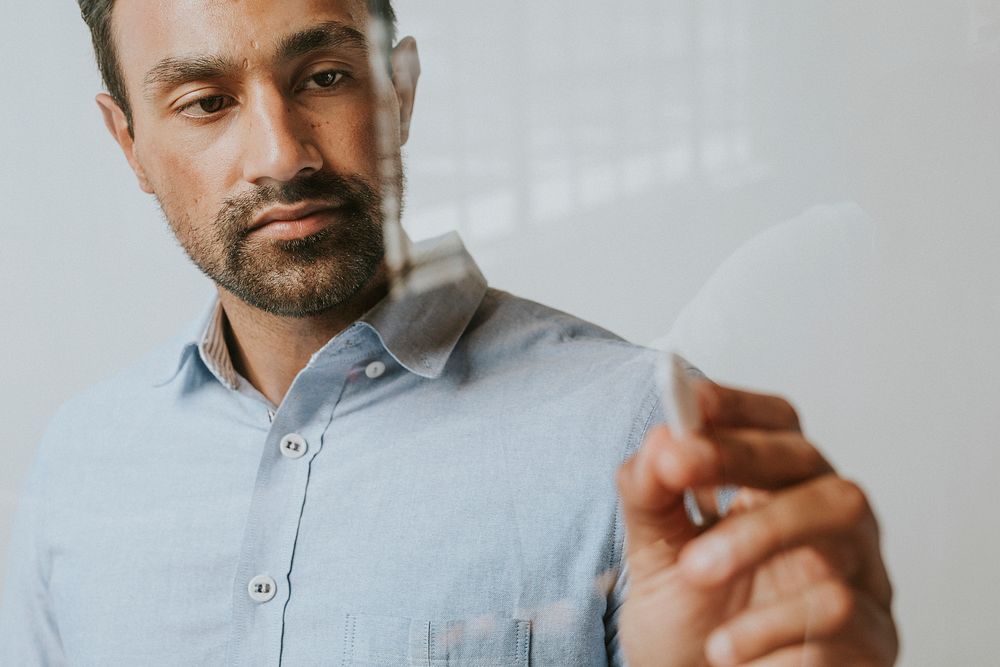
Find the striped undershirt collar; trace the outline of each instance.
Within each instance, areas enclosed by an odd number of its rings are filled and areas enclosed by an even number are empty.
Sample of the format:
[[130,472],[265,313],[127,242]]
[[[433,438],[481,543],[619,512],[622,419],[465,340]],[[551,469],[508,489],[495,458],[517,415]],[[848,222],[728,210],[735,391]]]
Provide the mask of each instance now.
[[232,361],[225,338],[226,322],[224,309],[220,301],[216,301],[213,314],[210,318],[198,345],[198,351],[203,361],[216,378],[227,387],[234,390],[239,387],[239,376],[234,367]]

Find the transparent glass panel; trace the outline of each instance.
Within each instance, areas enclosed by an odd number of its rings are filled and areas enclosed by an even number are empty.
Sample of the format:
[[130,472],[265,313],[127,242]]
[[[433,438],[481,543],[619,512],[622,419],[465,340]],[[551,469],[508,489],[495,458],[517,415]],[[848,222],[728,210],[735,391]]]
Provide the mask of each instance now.
[[[667,421],[676,435],[684,409],[711,410],[711,399],[675,384],[702,375],[723,386],[786,399],[795,407],[804,438],[757,398],[733,425],[713,424],[704,441],[730,453],[721,475],[687,493],[679,481],[670,507],[691,536],[717,533],[802,488],[819,468],[788,472],[807,443],[864,491],[877,517],[905,665],[986,665],[996,661],[1000,536],[989,516],[998,476],[1000,249],[1000,2],[993,0],[790,2],[691,0],[462,2],[458,0],[397,0],[398,37],[413,35],[418,48],[398,49],[391,79],[376,47],[354,74],[383,104],[368,107],[369,173],[391,225],[384,238],[399,312],[343,339],[346,348],[317,344],[285,403],[262,383],[207,369],[193,346],[164,379],[191,399],[133,404],[127,396],[86,402],[57,429],[47,486],[38,482],[38,528],[10,551],[17,508],[29,506],[29,471],[41,469],[38,443],[60,407],[109,376],[98,392],[122,386],[121,368],[149,368],[149,355],[214,301],[215,287],[188,259],[103,124],[92,97],[102,88],[87,27],[72,4],[25,3],[0,24],[5,104],[0,106],[0,442],[0,568],[12,572],[0,594],[13,601],[31,571],[50,587],[55,607],[25,621],[44,641],[46,622],[62,629],[55,641],[82,661],[165,660],[169,631],[194,632],[177,615],[152,645],[140,640],[185,599],[216,634],[197,635],[185,647],[211,662],[257,618],[261,655],[296,662],[355,654],[372,664],[468,664],[604,664],[605,632],[646,623],[652,612],[610,613],[623,598],[622,527],[616,506],[615,472],[653,423]],[[216,3],[204,1],[183,12],[151,14],[135,27],[159,36],[123,50],[136,113],[135,146],[161,197],[172,182],[195,183],[220,201],[246,185],[251,166],[272,169],[321,156],[329,170],[346,154],[322,123],[345,111],[331,100],[321,116],[290,83],[305,63],[251,66],[280,31],[265,18],[309,4],[294,20],[333,13],[379,43],[354,2]],[[142,53],[210,51],[222,34],[248,64],[223,91],[237,102],[229,130],[180,131],[138,91]],[[785,598],[803,600],[804,638],[817,639],[836,599],[802,596],[794,544],[784,543],[766,576],[747,576],[725,606],[691,614],[689,635],[703,639],[738,611]],[[383,187],[396,165],[399,78],[417,70],[420,74],[408,140],[401,150],[406,192]],[[870,561],[852,570],[852,586],[877,599],[886,589]],[[440,310],[469,314],[453,341]],[[701,609],[681,593],[659,612]],[[265,603],[246,597],[250,579],[267,584]],[[686,360],[671,392],[670,351]],[[481,272],[490,288],[481,310],[473,286]],[[126,614],[89,616],[81,610],[96,603]],[[205,385],[230,398],[213,403],[194,390]],[[658,637],[644,633],[620,638],[654,648]],[[725,428],[752,429],[753,448]],[[217,348],[237,352],[233,337],[219,334]],[[753,531],[732,541],[737,548],[755,545]],[[150,580],[158,594],[128,595]],[[715,523],[721,487],[728,515]],[[315,398],[336,384],[336,401]],[[841,503],[852,487],[831,487]]]

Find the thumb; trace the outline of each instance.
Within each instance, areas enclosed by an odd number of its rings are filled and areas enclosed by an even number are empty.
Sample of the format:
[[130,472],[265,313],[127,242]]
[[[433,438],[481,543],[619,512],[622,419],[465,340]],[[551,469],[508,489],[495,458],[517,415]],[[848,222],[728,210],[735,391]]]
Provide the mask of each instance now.
[[699,534],[699,529],[688,519],[683,500],[685,489],[711,476],[717,468],[717,455],[697,439],[676,439],[665,426],[657,426],[649,431],[639,451],[618,469],[617,484],[621,498],[627,534],[628,554],[633,575],[638,575],[637,569],[643,569],[644,562],[655,571],[673,564],[684,545]]

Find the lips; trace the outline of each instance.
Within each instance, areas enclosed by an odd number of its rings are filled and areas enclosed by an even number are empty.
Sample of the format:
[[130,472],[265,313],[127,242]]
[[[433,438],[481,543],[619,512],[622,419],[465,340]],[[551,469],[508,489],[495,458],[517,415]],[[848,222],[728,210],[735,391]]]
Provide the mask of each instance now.
[[313,203],[294,206],[272,207],[257,217],[247,233],[252,237],[263,240],[276,241],[292,241],[304,239],[319,233],[331,225],[336,224],[342,206],[327,203]]
[[260,230],[270,225],[285,223],[294,223],[304,221],[319,214],[332,213],[340,206],[328,203],[312,203],[293,206],[285,206],[273,207],[266,210],[256,217],[254,222],[248,231],[253,232]]

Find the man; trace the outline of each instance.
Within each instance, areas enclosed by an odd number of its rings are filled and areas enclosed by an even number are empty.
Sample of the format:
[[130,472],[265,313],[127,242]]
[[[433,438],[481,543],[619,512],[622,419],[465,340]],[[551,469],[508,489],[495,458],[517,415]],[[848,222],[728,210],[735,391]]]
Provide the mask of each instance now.
[[[105,120],[145,192],[155,195],[183,248],[218,287],[218,302],[174,341],[62,407],[45,435],[18,510],[0,621],[4,664],[185,665],[220,664],[471,665],[661,665],[891,665],[897,650],[888,579],[880,557],[876,522],[861,490],[837,476],[801,433],[796,413],[784,400],[701,383],[698,396],[707,426],[688,438],[675,438],[663,425],[651,354],[585,322],[489,288],[476,269],[460,280],[398,301],[389,297],[379,198],[403,186],[399,147],[407,141],[419,72],[415,41],[403,38],[391,51],[392,89],[376,86],[369,22],[394,19],[389,2],[353,0],[164,0],[80,0],[109,93],[97,97]],[[706,529],[693,526],[683,508],[683,490],[742,485],[731,515]],[[376,119],[391,110],[392,154],[380,154]]]

